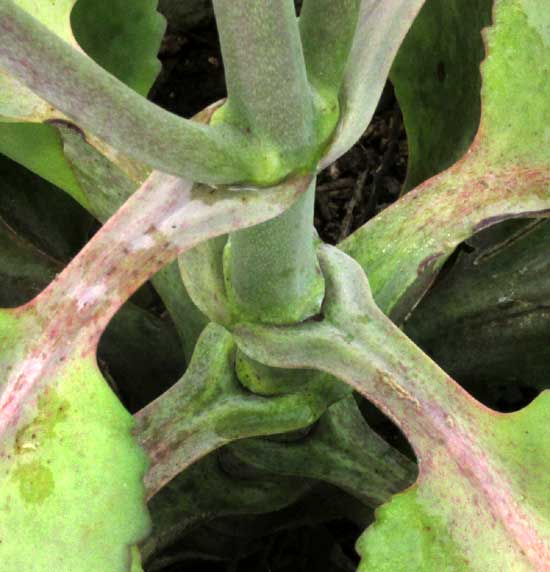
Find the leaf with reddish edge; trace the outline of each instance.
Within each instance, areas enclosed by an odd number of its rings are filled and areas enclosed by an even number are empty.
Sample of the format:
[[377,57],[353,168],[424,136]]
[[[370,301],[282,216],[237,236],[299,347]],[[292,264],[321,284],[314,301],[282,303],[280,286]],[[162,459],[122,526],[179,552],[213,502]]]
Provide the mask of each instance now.
[[96,367],[95,358],[98,340],[113,315],[138,287],[181,252],[209,238],[267,220],[289,207],[311,182],[307,176],[270,190],[241,192],[195,187],[189,182],[155,172],[43,293],[24,307],[0,311],[0,560],[6,572],[55,570],[61,572],[97,570],[129,571],[131,546],[143,538],[149,529],[142,479],[146,466],[145,456],[131,437],[132,418],[115,398]]
[[320,260],[327,284],[323,321],[278,328],[247,324],[237,325],[234,333],[239,347],[252,358],[273,367],[296,368],[316,368],[341,378],[372,401],[398,424],[413,446],[419,460],[419,478],[415,485],[395,498],[379,512],[380,518],[357,545],[364,558],[360,570],[367,572],[445,572],[449,571],[485,572],[489,570],[512,572],[547,570],[550,559],[550,500],[547,494],[550,483],[550,466],[547,455],[550,439],[545,429],[550,417],[550,394],[544,393],[528,407],[514,414],[498,414],[479,404],[413,344],[375,305],[366,277],[358,264],[335,247],[321,247]]
[[[487,56],[482,66],[482,114],[481,125],[473,145],[463,159],[448,170],[426,182],[362,227],[340,245],[343,250],[358,261],[369,276],[374,295],[381,308],[399,321],[414,308],[456,246],[475,232],[509,218],[550,216],[550,164],[547,151],[549,137],[544,126],[550,123],[550,108],[546,103],[550,95],[550,26],[544,25],[548,18],[546,7],[537,0],[496,0],[494,8],[494,25],[486,31]],[[531,95],[536,92],[536,101]]]
[[391,65],[399,47],[425,0],[361,0],[357,20],[357,25],[346,67],[340,92],[341,115],[340,122],[325,156],[321,162],[321,168],[328,166],[355,144],[365,130],[373,115],[390,71]]
[[[406,322],[406,333],[446,371],[484,401],[500,408],[507,408],[522,395],[532,395],[533,388],[549,388],[550,332],[548,328],[549,308],[546,304],[550,282],[548,250],[550,237],[549,220],[517,219],[498,224],[467,239],[467,251],[461,248]],[[467,151],[478,128],[481,110],[481,78],[479,63],[484,51],[480,29],[490,24],[493,0],[449,1],[427,0],[403,44],[393,65],[391,77],[406,125],[409,154],[406,190],[449,167]]]
[[[0,2],[0,32],[3,40],[0,46],[0,67],[53,107],[80,127],[98,138],[95,142],[100,149],[110,156],[116,157],[116,152],[122,153],[141,164],[207,184],[229,184],[257,180],[266,185],[288,174],[275,172],[271,154],[236,128],[225,125],[214,128],[179,117],[160,108],[133,91],[103,69],[79,50],[69,44],[10,0]],[[41,119],[52,118],[46,111],[33,109],[31,113]]]
[[[164,20],[156,10],[155,0],[138,0],[129,5],[123,0],[106,3],[100,3],[90,0],[67,0],[52,2],[40,2],[25,0],[17,0],[16,3],[77,49],[82,49],[105,69],[145,97],[161,67],[157,55],[165,27]],[[69,165],[63,155],[63,150],[56,130],[47,124],[27,123],[0,123],[0,151],[71,194],[78,201],[87,206]],[[11,116],[12,121],[42,121],[64,116],[31,94],[22,84],[16,83],[0,71],[0,116]],[[34,103],[29,108],[24,105],[30,98]],[[33,108],[42,115],[33,115]],[[10,82],[11,88],[6,87],[6,82]],[[108,14],[101,14],[106,9]]]
[[[25,304],[41,292],[63,269],[78,252],[88,239],[93,219],[69,197],[42,179],[6,158],[0,155],[0,308],[11,308]],[[126,399],[125,403],[133,412],[149,402],[163,390],[167,381],[177,379],[184,366],[176,333],[170,321],[159,317],[128,301],[113,318],[101,339],[98,356],[99,362],[106,365]]]

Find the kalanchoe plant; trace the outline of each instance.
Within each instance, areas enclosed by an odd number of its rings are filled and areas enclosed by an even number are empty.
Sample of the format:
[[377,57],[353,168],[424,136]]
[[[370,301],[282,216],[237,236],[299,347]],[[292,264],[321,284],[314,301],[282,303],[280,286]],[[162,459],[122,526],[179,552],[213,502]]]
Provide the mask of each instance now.
[[[296,523],[344,516],[367,529],[357,544],[362,572],[550,571],[549,396],[543,392],[524,408],[504,415],[481,404],[450,376],[485,366],[468,337],[479,315],[499,325],[496,307],[507,311],[502,343],[548,338],[548,305],[533,281],[546,281],[550,203],[550,19],[545,0],[477,0],[471,3],[413,0],[304,0],[298,19],[293,0],[213,0],[229,95],[190,120],[171,114],[144,98],[160,69],[156,56],[165,25],[152,0],[115,0],[107,6],[88,0],[0,0],[0,152],[43,178],[38,180],[6,159],[1,161],[0,270],[2,281],[0,320],[0,571],[119,572],[160,569],[162,551],[178,540],[196,555],[223,560],[229,547],[195,531],[214,522],[218,539],[239,526],[269,533],[286,518]],[[336,246],[323,245],[312,227],[317,174],[351,149],[370,122],[390,71],[408,128],[411,156],[404,196]],[[417,465],[370,428],[361,412],[360,393],[399,426],[417,456]],[[176,326],[144,311],[131,296],[150,279]],[[150,394],[158,374],[139,351],[151,342],[158,362],[181,379]],[[537,351],[532,387],[544,390],[549,350],[533,342]],[[496,350],[486,355],[512,386],[505,357]],[[432,286],[459,245],[466,242],[468,252]],[[449,334],[460,320],[468,357]],[[442,369],[400,329],[407,319],[406,333],[441,359]],[[132,417],[119,400],[120,394],[139,411]],[[103,358],[123,373],[111,380]],[[97,219],[103,225],[78,253]],[[467,298],[475,288],[488,294]]]

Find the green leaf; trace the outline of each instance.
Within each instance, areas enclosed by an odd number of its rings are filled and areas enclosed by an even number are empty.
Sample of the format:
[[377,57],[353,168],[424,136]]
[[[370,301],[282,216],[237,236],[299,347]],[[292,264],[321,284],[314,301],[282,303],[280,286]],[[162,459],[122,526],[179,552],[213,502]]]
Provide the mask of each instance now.
[[369,506],[376,507],[410,484],[416,475],[416,468],[414,464],[380,437],[366,422],[361,414],[353,396],[349,396],[330,406],[317,423],[306,436],[291,442],[262,439],[248,439],[230,444],[229,451],[239,459],[257,468],[271,473],[325,481],[339,487],[355,496]]
[[[550,533],[550,505],[547,492],[550,486],[548,455],[550,439],[545,428],[550,420],[550,393],[545,393],[528,407],[516,413],[496,418],[486,426],[487,436],[481,439],[485,446],[477,463],[483,464],[487,458],[499,467],[498,480],[487,479],[475,485],[465,466],[458,467],[442,457],[437,458],[437,465],[425,468],[416,486],[395,498],[377,512],[377,521],[358,542],[358,549],[363,557],[359,572],[472,572],[492,569],[513,572],[544,570],[547,565]],[[509,512],[499,513],[495,510],[501,500],[510,502]],[[487,514],[483,514],[483,491],[489,499]],[[529,527],[535,523],[538,529]]]
[[234,126],[225,125],[214,128],[181,118],[160,108],[133,91],[86,56],[78,49],[67,43],[10,0],[4,0],[0,6],[0,29],[3,39],[0,49],[0,66],[57,109],[81,128],[93,134],[97,139],[90,138],[101,150],[115,157],[122,152],[137,163],[210,184],[231,184],[253,180],[259,184],[267,185],[282,179],[289,171],[281,172],[281,166],[273,163],[272,153],[265,149],[258,149],[258,143]]
[[0,123],[0,153],[19,163],[51,183],[64,190],[83,206],[88,208],[88,201],[63,153],[63,145],[59,134],[53,125],[26,123]]
[[[30,0],[18,0],[18,4],[72,45],[79,46],[93,59],[137,92],[146,95],[161,68],[156,56],[164,30],[163,18],[156,12],[154,0],[139,0],[130,4],[119,0],[108,3],[85,0],[60,0],[36,3]],[[70,166],[65,159],[60,137],[52,126],[32,124],[0,124],[0,152],[8,156],[66,191],[86,208],[87,203]],[[0,73],[0,114],[16,120],[44,121],[53,117],[62,117],[26,89],[4,73]],[[14,101],[17,105],[17,110],[13,109]],[[30,111],[33,105],[36,112]]]
[[544,128],[550,121],[550,108],[545,104],[550,95],[550,28],[544,26],[543,3],[539,0],[498,0],[495,4],[493,26],[486,33],[488,55],[482,66],[482,110],[481,125],[475,140],[465,157],[448,170],[426,182],[358,230],[341,244],[341,248],[357,260],[368,274],[378,304],[396,320],[403,319],[416,305],[456,246],[475,233],[507,218],[547,216],[550,211],[548,144],[550,135]]
[[148,563],[157,555],[193,530],[200,524],[227,516],[258,514],[279,511],[295,502],[313,487],[310,481],[287,477],[264,475],[258,475],[253,479],[233,474],[224,467],[219,454],[214,452],[188,468],[159,492],[149,503],[154,525],[151,536],[140,546],[144,561]]
[[129,3],[124,0],[113,0],[109,2],[98,2],[94,0],[78,0],[71,16],[72,29],[79,46],[100,65],[135,91],[143,96],[147,95],[161,69],[157,55],[166,26],[165,20],[157,11],[157,0],[140,0]]
[[[70,572],[95,569],[129,571],[130,547],[148,534],[149,520],[145,508],[142,478],[147,465],[145,457],[134,441],[131,432],[133,421],[112,393],[99,372],[92,354],[81,358],[78,352],[57,351],[54,359],[31,311],[0,311],[0,431],[2,435],[0,450],[0,556],[5,572],[55,570]],[[118,462],[112,463],[115,450]],[[108,486],[104,477],[109,474]]]
[[[404,570],[411,571],[468,572],[472,570],[449,534],[443,521],[424,508],[424,503],[418,499],[418,492],[416,487],[408,492],[397,495],[386,505],[380,508],[376,513],[377,521],[369,530],[368,534],[363,535],[356,546],[363,557],[359,571],[391,572]],[[402,539],[398,545],[395,540],[397,535]]]
[[394,0],[390,2],[381,2],[377,0],[361,0],[358,16],[358,21],[344,74],[342,88],[339,95],[342,112],[338,128],[327,152],[321,163],[321,167],[328,166],[346,152],[361,136],[372,118],[388,76],[395,54],[423,4],[425,0]]
[[[24,304],[40,293],[63,269],[70,260],[84,245],[92,230],[93,218],[64,193],[10,160],[0,156],[0,307],[14,307]],[[161,380],[177,379],[182,369],[183,362],[175,331],[169,321],[158,317],[128,301],[111,321],[101,340],[98,357],[115,379],[117,388],[121,391],[132,410],[136,410],[158,395],[163,389]]]
[[550,419],[550,393],[544,393],[525,409],[512,414],[499,414],[480,405],[423,353],[376,307],[365,276],[358,264],[335,248],[323,247],[319,253],[327,285],[323,321],[279,328],[247,324],[236,326],[235,333],[238,346],[252,358],[274,367],[297,368],[316,368],[339,377],[367,397],[396,422],[414,447],[419,463],[419,477],[414,487],[382,509],[380,522],[367,532],[360,546],[363,557],[361,572],[393,571],[398,572],[484,572],[488,570],[519,572],[544,569],[550,559],[550,461],[547,454],[550,438],[545,429]]
[[145,456],[132,437],[133,420],[109,389],[96,366],[97,344],[110,319],[138,287],[181,252],[204,240],[277,216],[308,188],[311,178],[300,179],[270,191],[226,191],[196,188],[190,183],[157,172],[121,208],[42,294],[25,306],[0,312],[0,557],[9,572],[20,570],[74,572],[78,570],[103,570],[126,572],[130,569],[130,548],[146,535],[149,523],[145,507],[143,476],[146,466]]
[[467,388],[475,388],[475,394],[496,408],[507,407],[520,399],[527,397],[539,390],[550,387],[550,333],[548,328],[550,309],[547,302],[550,292],[550,273],[548,252],[550,243],[550,220],[526,221],[520,220],[501,224],[477,235],[468,241],[471,252],[461,251],[453,265],[422,300],[406,325],[406,333],[450,374]]
[[464,155],[472,142],[479,125],[481,106],[480,92],[481,82],[479,64],[485,53],[480,30],[491,23],[492,0],[474,0],[467,3],[457,0],[442,2],[438,0],[427,0],[406,37],[393,64],[390,76],[404,117],[409,151],[407,179],[404,186],[407,190],[449,167]]

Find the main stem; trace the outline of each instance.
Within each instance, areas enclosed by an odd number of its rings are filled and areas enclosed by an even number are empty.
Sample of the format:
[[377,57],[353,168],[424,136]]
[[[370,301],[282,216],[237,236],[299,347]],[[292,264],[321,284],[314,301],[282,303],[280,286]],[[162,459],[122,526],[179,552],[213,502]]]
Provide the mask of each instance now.
[[263,149],[276,161],[302,167],[307,165],[313,145],[313,101],[310,87],[308,83],[305,63],[293,0],[213,0],[214,7],[222,51],[228,95],[228,101],[213,119],[214,124],[217,118],[250,131],[261,141]]
[[[308,82],[297,17],[292,0],[256,0],[213,0],[223,55],[228,92],[228,102],[213,118],[213,122],[225,121],[251,131],[261,142],[258,155],[268,154],[274,162],[283,164],[290,170],[315,170],[316,154],[313,100]],[[313,216],[315,186],[314,182],[305,195],[288,211],[268,223],[231,235],[224,255],[224,264],[228,294],[236,313],[244,319],[278,324],[298,322],[319,312],[324,290],[324,285],[315,254]]]
[[315,180],[306,193],[287,211],[278,217],[254,227],[231,234],[224,255],[224,265],[228,295],[237,312],[241,314],[243,319],[274,324],[287,324],[299,322],[319,312],[324,293],[324,281],[317,262],[313,221]]

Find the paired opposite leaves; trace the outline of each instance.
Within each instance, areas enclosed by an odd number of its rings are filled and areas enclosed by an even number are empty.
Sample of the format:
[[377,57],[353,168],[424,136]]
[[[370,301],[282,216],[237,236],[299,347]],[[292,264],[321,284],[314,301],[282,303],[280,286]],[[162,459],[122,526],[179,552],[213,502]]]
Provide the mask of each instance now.
[[236,348],[231,336],[223,327],[210,323],[199,338],[192,360],[184,376],[160,397],[136,414],[138,439],[153,462],[145,481],[148,496],[152,497],[177,475],[212,451],[239,439],[295,431],[313,424],[329,405],[349,392],[344,385],[331,383],[325,375],[292,393],[275,397],[265,397],[251,393],[244,388],[236,377],[235,368]]
[[365,572],[392,571],[401,572],[443,570],[467,572],[544,570],[550,558],[550,504],[546,494],[550,483],[550,466],[545,455],[550,443],[544,429],[550,419],[548,393],[543,394],[528,407],[514,414],[504,415],[490,411],[475,401],[414,345],[375,305],[366,278],[357,263],[336,249],[325,247],[320,250],[320,258],[327,284],[323,321],[278,328],[247,324],[238,325],[235,332],[238,345],[252,358],[275,367],[296,368],[316,368],[341,378],[371,400],[398,424],[415,449],[419,463],[419,479],[412,488],[398,496],[380,511],[380,520],[368,530],[358,546],[364,558],[360,569]]

